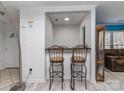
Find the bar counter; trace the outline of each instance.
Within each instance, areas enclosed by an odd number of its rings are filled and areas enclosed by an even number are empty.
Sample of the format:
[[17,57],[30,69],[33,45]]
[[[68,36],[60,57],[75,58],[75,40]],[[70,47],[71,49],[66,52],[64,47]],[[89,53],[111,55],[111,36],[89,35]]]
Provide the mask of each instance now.
[[[73,48],[64,48],[64,50],[73,50]],[[48,51],[50,49],[47,48],[44,50]],[[88,47],[87,49],[89,50],[92,49]]]

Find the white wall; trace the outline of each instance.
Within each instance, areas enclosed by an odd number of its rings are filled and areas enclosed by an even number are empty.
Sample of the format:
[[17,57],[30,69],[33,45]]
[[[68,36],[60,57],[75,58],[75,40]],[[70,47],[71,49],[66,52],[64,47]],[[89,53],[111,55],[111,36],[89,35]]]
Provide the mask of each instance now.
[[53,45],[53,25],[51,21],[50,20],[50,19],[46,13],[45,20],[45,48],[47,48],[52,45]]
[[[8,68],[12,68],[19,67],[19,55],[18,42],[16,37],[16,33],[11,31],[7,31],[9,32],[5,32],[7,33],[6,38],[6,42],[5,40],[6,44],[6,49],[7,47],[6,56],[6,67]],[[15,36],[14,37],[10,37],[10,35],[13,33],[15,33]]]
[[0,32],[0,70],[4,68],[5,67],[4,64],[4,38],[2,34]]
[[[33,68],[32,74],[31,75],[29,79],[30,83],[32,81],[39,81],[37,82],[44,81],[45,79],[45,45],[45,19],[44,12],[50,12],[55,11],[53,12],[62,11],[92,11],[91,22],[92,35],[88,38],[91,38],[93,42],[91,45],[92,48],[91,51],[90,50],[92,56],[91,57],[92,63],[91,68],[92,66],[92,72],[91,72],[94,76],[91,75],[90,79],[95,80],[95,61],[95,6],[83,5],[85,6],[75,6],[53,7],[45,7],[29,8],[25,8],[21,9],[20,16],[20,38],[22,54],[22,79],[25,80],[29,71],[29,68]],[[28,20],[27,18],[29,17],[32,16],[34,21],[34,26],[32,28],[27,26],[28,25],[27,20]]]
[[14,31],[12,26],[11,28],[11,23],[7,20],[6,16],[0,16],[0,50],[1,48],[0,55],[0,59],[2,62],[2,64],[0,64],[2,67],[2,68],[13,67],[18,67],[19,65],[19,55],[18,46],[18,42],[16,41],[16,37],[12,39],[9,38],[9,33],[14,32],[15,34],[15,29]]
[[5,23],[3,19],[3,22],[0,18],[0,69],[3,69],[7,67],[19,67],[19,53],[18,49],[17,38],[16,37],[14,38],[9,38],[11,32],[12,33],[13,32],[6,23],[6,21]]
[[82,31],[82,27],[86,26],[85,27],[85,43],[88,44],[89,47],[91,47],[91,37],[90,39],[91,35],[91,13],[89,12],[85,17],[80,24],[80,43],[83,44],[83,36],[81,35],[83,35],[81,31]]
[[[80,24],[79,29],[80,27],[80,44],[83,44],[83,41],[84,37],[83,39],[82,27],[86,26],[85,27],[85,44],[87,44],[89,48],[91,48],[89,55],[89,61],[90,62],[86,63],[89,67],[89,78],[91,78],[92,70],[93,72],[95,77],[95,69],[92,69],[92,62],[91,58],[92,60],[91,56],[92,50],[93,50],[91,46],[92,39],[91,36],[91,30],[92,32],[91,27],[91,14],[89,11],[85,16],[85,17]],[[95,44],[95,43],[94,42],[94,44]],[[94,64],[95,64],[95,63],[94,62]]]
[[[45,53],[45,29],[44,31],[45,27],[45,17],[43,12],[41,11],[43,10],[35,9],[24,9],[23,11],[23,8],[20,12],[20,41],[21,45],[22,61],[22,80],[25,81],[27,76],[28,76],[29,70],[31,67],[32,69],[32,74],[31,74],[29,79],[28,82],[41,82],[45,81],[45,59],[44,61]],[[28,27],[28,17],[32,17],[34,22],[33,25],[33,27]]]
[[92,12],[88,12],[88,13],[85,17],[83,21],[82,19],[82,22],[80,24],[80,43],[83,44],[83,38],[82,34],[81,30],[82,32],[81,28],[85,26],[85,43],[88,44],[89,47],[91,48],[89,56],[90,56],[89,59],[90,57],[89,61],[88,65],[89,63],[89,75],[91,76],[89,76],[92,82],[95,82],[95,64],[96,66],[95,57],[95,33],[97,32],[94,31],[95,27],[95,22],[94,24],[95,20],[95,13],[94,15],[95,11],[94,9]]
[[79,44],[80,43],[79,40],[80,40],[79,35],[79,29],[78,25],[68,25],[66,26],[54,26],[54,44],[60,45],[64,45],[68,47],[74,47],[74,46]]
[[5,24],[0,18],[0,70],[5,68],[6,67],[6,63],[4,62],[6,62],[5,57]]
[[[4,55],[5,54],[4,51],[4,36],[3,32],[4,32],[3,24],[4,23],[0,22],[0,70],[5,68]],[[1,20],[0,19],[0,21],[1,21]]]

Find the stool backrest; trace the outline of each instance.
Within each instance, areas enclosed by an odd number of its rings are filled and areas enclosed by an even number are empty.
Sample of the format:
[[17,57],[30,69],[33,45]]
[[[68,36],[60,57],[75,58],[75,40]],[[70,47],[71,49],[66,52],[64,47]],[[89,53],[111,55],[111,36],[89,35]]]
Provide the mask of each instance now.
[[52,58],[52,60],[57,60],[55,59],[60,60],[63,58],[63,52],[64,48],[60,46],[56,45],[54,45],[48,48],[49,54],[49,58],[50,62]]
[[73,49],[72,58],[75,59],[77,59],[79,61],[84,61],[85,62],[87,58],[87,56],[88,48],[86,46],[80,45],[78,45],[74,48]]

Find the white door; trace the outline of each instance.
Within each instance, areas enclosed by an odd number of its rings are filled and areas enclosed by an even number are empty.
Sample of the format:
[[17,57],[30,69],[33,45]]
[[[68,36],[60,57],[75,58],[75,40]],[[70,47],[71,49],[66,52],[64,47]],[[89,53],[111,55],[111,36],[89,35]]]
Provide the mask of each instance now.
[[18,44],[16,36],[17,35],[13,32],[7,32],[6,39],[6,63],[7,61],[6,66],[8,68],[14,68],[12,67],[16,68],[14,67],[19,67],[19,53]]

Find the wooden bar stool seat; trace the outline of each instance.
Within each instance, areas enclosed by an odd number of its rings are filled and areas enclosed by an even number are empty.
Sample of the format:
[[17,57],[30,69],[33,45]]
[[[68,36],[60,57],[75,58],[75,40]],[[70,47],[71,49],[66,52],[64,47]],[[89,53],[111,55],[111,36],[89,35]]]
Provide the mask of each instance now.
[[63,57],[51,57],[50,60],[50,62],[55,63],[61,63],[65,60],[64,59]]
[[81,56],[73,56],[75,57],[71,57],[71,62],[80,63],[84,63],[85,62],[85,58]]

